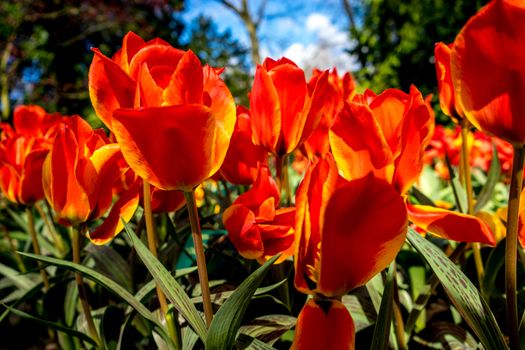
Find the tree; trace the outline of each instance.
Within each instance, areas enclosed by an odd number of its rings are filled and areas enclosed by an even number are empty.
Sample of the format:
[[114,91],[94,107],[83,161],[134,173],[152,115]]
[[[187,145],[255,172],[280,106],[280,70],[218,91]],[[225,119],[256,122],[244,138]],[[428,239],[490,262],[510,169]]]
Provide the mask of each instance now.
[[390,87],[395,87],[408,91],[410,84],[414,84],[425,94],[433,92],[437,85],[433,58],[434,44],[440,41],[448,43],[453,41],[458,32],[466,22],[486,1],[480,0],[460,0],[456,1],[440,0],[363,0],[362,4],[356,8],[362,17],[361,23],[354,26],[350,29],[352,38],[356,39],[356,45],[349,52],[356,56],[361,66],[360,70],[355,73],[358,82],[365,87],[369,87],[378,92]]

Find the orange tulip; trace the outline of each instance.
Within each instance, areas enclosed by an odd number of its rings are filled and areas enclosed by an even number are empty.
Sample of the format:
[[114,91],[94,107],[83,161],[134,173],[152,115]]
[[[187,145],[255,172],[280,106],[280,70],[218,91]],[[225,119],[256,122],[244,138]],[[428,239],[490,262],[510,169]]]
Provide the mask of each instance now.
[[303,308],[297,320],[296,331],[293,344],[291,349],[296,350],[317,350],[321,349],[342,350],[354,349],[355,343],[355,327],[352,318],[344,304],[337,300],[331,299],[310,299]]
[[451,64],[452,78],[456,93],[457,101],[472,124],[483,131],[503,139],[515,145],[525,145],[525,124],[523,120],[525,113],[525,65],[521,62],[525,56],[525,6],[523,2],[512,0],[497,0],[489,3],[470,19],[455,39],[451,55]]
[[438,86],[440,106],[443,113],[452,118],[456,123],[463,118],[463,112],[457,102],[456,104],[455,92],[452,80],[450,64],[451,56],[451,51],[453,44],[445,44],[441,42],[435,45],[434,52]]
[[278,208],[280,194],[276,184],[271,176],[267,166],[262,166],[259,171],[257,179],[251,189],[239,196],[230,207],[226,209],[223,215],[223,223],[229,234],[229,238],[241,255],[248,259],[257,259],[258,262],[263,263],[275,254],[282,253],[278,263],[283,261],[289,256],[293,254],[295,208]]
[[249,185],[253,184],[257,177],[259,167],[267,162],[267,153],[265,149],[259,146],[254,145],[252,138],[253,134],[251,124],[251,119],[249,110],[241,106],[237,106],[237,120],[228,151],[220,170],[220,174],[226,180],[234,184],[238,184]]
[[[335,68],[328,72],[328,85],[324,94],[328,97],[324,99],[325,106],[322,109],[322,116],[319,124],[304,143],[301,149],[307,155],[309,159],[314,159],[314,157],[321,157],[330,151],[330,147],[328,134],[336,115],[343,106],[345,100],[350,102],[355,92],[355,82],[350,73],[345,73],[341,79]],[[318,81],[323,76],[323,72],[317,69],[314,69],[312,76],[308,83],[308,90],[312,94]]]
[[[88,123],[79,117],[75,116],[65,121],[61,127],[43,164],[43,187],[46,198],[63,223],[76,225],[100,218],[111,206],[112,202],[112,188],[120,174],[117,162],[122,157],[118,145],[110,143],[102,130],[92,130]],[[138,189],[135,185],[116,202],[110,214],[101,227],[90,234],[90,238],[94,243],[103,244],[113,238],[123,227],[120,217],[127,221],[131,218],[138,204]]]
[[[392,185],[371,175],[351,181],[346,181],[338,175],[338,170],[332,157],[329,153],[326,158],[316,161],[307,171],[297,191],[296,200],[295,285],[297,289],[305,293],[315,292],[330,297],[341,296],[362,285],[387,266],[393,260],[404,243],[407,227],[407,212],[402,198]],[[381,220],[388,216],[390,220]]]
[[146,43],[134,33],[128,33],[124,39],[123,47],[111,60],[96,50],[89,76],[90,95],[96,112],[115,135],[126,161],[139,176],[160,189],[190,191],[201,182],[218,171],[225,157],[236,120],[234,100],[226,86],[219,76],[220,71],[207,66],[203,67],[197,57],[190,51],[185,52],[174,48],[162,40],[156,39]]
[[[330,141],[335,160],[343,177],[348,180],[357,179],[370,173],[391,183],[403,197],[419,176],[424,162],[424,151],[430,140],[433,129],[433,116],[418,90],[413,85],[409,95],[394,89],[390,89],[377,96],[369,91],[355,97],[353,102],[346,104],[334,123],[330,132]],[[409,211],[409,219],[416,225],[427,228],[430,232],[449,239],[471,242],[480,242],[494,245],[495,241],[489,228],[478,218],[449,211],[435,212],[433,207],[418,206],[419,210],[426,211],[428,215],[412,215],[415,211]],[[457,235],[453,232],[468,232],[471,234]],[[427,221],[431,219],[432,225]]]
[[324,105],[328,95],[328,77],[326,71],[317,80],[314,88],[309,91],[303,71],[294,63],[286,58],[282,58],[276,61],[268,57],[262,64],[257,66],[252,89],[250,95],[250,106],[255,144],[260,145],[273,154],[279,156],[283,156],[292,152],[298,147],[309,137],[320,122]]

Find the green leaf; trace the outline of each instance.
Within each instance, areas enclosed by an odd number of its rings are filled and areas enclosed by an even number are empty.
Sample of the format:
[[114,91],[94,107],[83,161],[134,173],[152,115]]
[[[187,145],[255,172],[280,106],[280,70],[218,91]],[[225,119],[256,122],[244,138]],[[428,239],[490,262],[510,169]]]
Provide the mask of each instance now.
[[250,301],[254,294],[257,288],[264,278],[269,269],[280,255],[276,255],[259,268],[243,281],[232,295],[221,307],[218,311],[213,320],[208,331],[208,337],[206,341],[206,349],[211,350],[220,349],[229,350],[233,347],[242,319]]
[[50,264],[65,268],[82,274],[88,278],[93,280],[100,285],[104,287],[127,302],[131,306],[142,316],[157,326],[158,333],[162,335],[164,339],[170,339],[162,325],[158,322],[149,310],[124,288],[104,275],[87,267],[67,261],[50,257],[21,252],[20,254],[24,256]]
[[127,264],[120,254],[118,254],[115,250],[108,246],[98,246],[90,243],[85,249],[95,261],[95,269],[103,273],[124,287],[129,291],[133,290],[131,274]]
[[380,307],[374,331],[371,349],[378,350],[387,349],[389,344],[389,338],[391,327],[394,303],[393,304],[395,269],[395,262],[392,262],[388,271]]
[[500,163],[496,147],[493,143],[492,159],[488,173],[487,180],[483,186],[481,191],[477,197],[477,201],[474,208],[474,211],[477,212],[483,208],[489,201],[492,197],[494,189],[500,178],[501,170]]
[[51,328],[65,333],[71,336],[78,338],[91,344],[96,346],[96,342],[92,338],[87,335],[83,333],[67,327],[63,326],[60,324],[41,319],[33,316],[20,310],[13,308],[4,304],[5,307],[7,308],[13,313],[19,316],[36,322],[44,325]]
[[291,329],[296,325],[296,318],[288,315],[275,314],[271,314],[258,317],[252,320],[245,325],[241,326],[239,330],[239,333],[251,336],[267,343],[273,344],[282,334]]
[[408,239],[412,246],[417,250],[430,266],[440,281],[452,302],[463,318],[471,327],[487,350],[499,350],[508,348],[492,312],[485,301],[481,296],[479,292],[470,281],[463,273],[443,252],[412,229],[409,227]]
[[342,297],[342,302],[351,314],[353,319],[356,333],[374,324],[377,317],[377,314],[371,301],[366,291],[367,290],[363,288],[359,288],[351,292],[353,293]]
[[248,335],[243,334],[239,334],[235,344],[239,349],[254,350],[275,350],[275,348],[255,338]]
[[130,228],[125,223],[125,229],[132,243],[141,259],[144,263],[155,280],[160,286],[166,296],[180,313],[189,323],[202,340],[205,341],[207,332],[203,319],[184,290],[171,274],[162,264],[148,249]]
[[0,273],[13,282],[16,287],[25,291],[32,289],[36,284],[36,283],[29,278],[28,275],[21,275],[20,272],[5,265],[0,263]]
[[506,240],[502,239],[494,249],[492,249],[485,266],[485,271],[482,283],[482,290],[483,296],[487,298],[504,294],[504,291],[498,289],[498,282],[497,284],[498,275],[502,272],[504,268],[505,254],[505,245]]

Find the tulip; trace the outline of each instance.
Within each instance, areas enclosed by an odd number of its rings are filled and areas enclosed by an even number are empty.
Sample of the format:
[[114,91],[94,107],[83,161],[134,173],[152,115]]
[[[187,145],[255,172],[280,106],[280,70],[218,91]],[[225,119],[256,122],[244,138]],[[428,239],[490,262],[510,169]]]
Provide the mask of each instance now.
[[241,106],[237,106],[237,120],[228,151],[224,161],[220,170],[220,174],[225,180],[234,184],[250,185],[254,183],[257,177],[259,167],[267,162],[267,153],[265,149],[259,146],[254,145],[252,138],[253,132],[252,133],[251,119],[249,110]]
[[469,20],[455,39],[451,55],[451,67],[453,83],[459,103],[469,121],[475,126],[485,132],[503,139],[513,144],[514,150],[513,169],[509,194],[506,248],[506,285],[507,319],[511,349],[519,348],[518,318],[516,290],[517,260],[520,196],[522,185],[525,160],[525,125],[524,121],[525,109],[523,102],[525,98],[525,68],[521,61],[525,55],[525,6],[523,2],[510,0],[493,0]]
[[[353,324],[351,317],[339,301],[342,296],[365,283],[390,264],[404,244],[407,228],[407,212],[403,199],[391,184],[370,174],[364,177],[348,181],[339,176],[336,164],[332,156],[328,153],[326,158],[317,160],[308,169],[297,191],[296,200],[295,283],[297,289],[305,293],[314,293],[316,297],[308,302],[299,316],[294,344],[297,349],[311,341],[315,344],[332,344],[329,348],[346,349],[353,348],[354,337]],[[335,320],[342,321],[339,326],[334,325]],[[386,216],[390,220],[382,220]]]
[[443,113],[450,117],[457,123],[463,118],[463,112],[460,106],[456,101],[454,86],[452,80],[450,63],[451,57],[451,50],[454,44],[445,44],[441,42],[436,44],[434,50],[435,64],[437,77],[438,87],[440,106]]
[[250,95],[250,106],[252,118],[252,125],[255,144],[260,145],[269,152],[279,157],[289,154],[302,144],[312,133],[320,122],[325,102],[328,97],[328,77],[326,72],[322,73],[317,80],[312,90],[308,88],[304,73],[296,64],[286,58],[282,58],[276,61],[268,57],[262,64],[257,66],[252,89]]
[[[418,90],[412,85],[409,95],[394,89],[390,89],[377,96],[369,91],[355,97],[353,102],[347,103],[336,119],[330,131],[330,141],[335,160],[343,177],[348,180],[360,178],[370,173],[391,183],[403,197],[420,175],[424,161],[424,150],[430,141],[433,130],[433,116]],[[414,215],[409,210],[409,218],[414,224],[426,227],[430,232],[449,239],[471,242],[478,242],[494,245],[495,241],[489,228],[478,218],[471,215],[465,216],[451,211],[435,212],[433,207],[426,206],[418,206],[419,210],[428,212],[430,216],[425,216],[425,220],[420,223],[421,215]],[[469,232],[469,235],[456,235],[455,232]],[[433,218],[432,226],[426,221],[429,217]],[[457,227],[453,231],[450,227]]]
[[[100,218],[112,206],[112,186],[120,175],[117,163],[121,155],[118,145],[110,143],[102,130],[92,130],[88,123],[76,115],[68,119],[61,127],[43,164],[43,187],[46,198],[63,224],[78,225]],[[105,244],[124,228],[119,217],[126,221],[130,220],[138,204],[138,195],[136,187],[122,196],[113,206],[112,210],[103,225],[89,235],[91,239],[95,244]]]
[[98,116],[114,133],[128,164],[139,176],[160,189],[189,191],[218,171],[225,157],[236,120],[234,100],[226,86],[219,76],[220,71],[207,66],[203,67],[193,52],[175,49],[165,42],[157,39],[146,43],[131,31],[124,39],[122,49],[110,60],[96,49],[89,75],[90,96]]
[[225,227],[228,231],[230,240],[242,256],[247,259],[255,259],[262,264],[268,259],[278,253],[282,253],[278,263],[283,261],[293,254],[295,208],[278,208],[280,195],[277,185],[271,176],[267,166],[262,166],[259,170],[257,179],[252,187],[236,199],[231,206],[226,209],[223,215],[223,220]]
[[525,32],[525,7],[521,1],[499,0],[491,2],[470,19],[455,39],[451,54],[451,73],[458,103],[468,119],[478,128],[492,135],[496,136],[516,145],[523,145],[525,141],[525,124],[522,119],[525,114],[525,107],[522,102],[525,98],[525,68],[519,58],[525,57],[525,37],[521,33]]

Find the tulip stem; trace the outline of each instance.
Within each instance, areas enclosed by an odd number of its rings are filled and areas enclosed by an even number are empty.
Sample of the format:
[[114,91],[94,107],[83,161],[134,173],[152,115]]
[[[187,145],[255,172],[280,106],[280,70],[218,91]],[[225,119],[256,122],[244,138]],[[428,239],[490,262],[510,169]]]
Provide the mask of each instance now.
[[199,280],[201,286],[203,305],[207,326],[209,327],[213,318],[213,310],[212,308],[210,292],[208,280],[208,275],[206,265],[206,260],[204,252],[201,230],[195,198],[195,190],[183,192],[184,193],[188,209],[190,222],[195,250],[198,270]]
[[505,259],[506,292],[508,333],[511,349],[519,349],[519,344],[518,319],[516,287],[517,273],[518,226],[520,197],[522,186],[525,157],[525,147],[522,145],[518,146],[514,145],[514,152],[513,163],[508,205],[507,228]]
[[15,259],[19,269],[21,273],[26,273],[27,271],[24,263],[19,253],[17,248],[14,243],[12,238],[11,237],[8,229],[3,225],[1,225],[1,228],[4,235],[7,240],[9,245],[13,252],[13,255]]
[[55,227],[49,219],[48,215],[46,213],[40,204],[40,203],[36,202],[34,206],[37,211],[43,220],[45,225],[50,233],[52,237],[54,243],[57,248],[62,256],[65,255],[66,251],[62,238],[57,232]]
[[[28,224],[28,231],[30,235],[34,252],[36,255],[41,255],[40,245],[39,244],[34,224],[34,220],[33,213],[30,207],[26,207],[26,213]],[[43,264],[39,260],[38,265],[42,279],[44,284],[45,290],[49,290],[49,282],[46,270],[44,268]]]
[[[153,222],[153,216],[151,208],[151,190],[149,182],[143,180],[143,194],[144,214],[146,226],[147,240],[149,249],[156,259],[158,257],[157,246],[157,242],[154,223]],[[180,349],[178,335],[174,325],[174,321],[170,314],[166,297],[162,290],[160,285],[156,282],[156,291],[159,303],[161,314],[165,317],[168,330],[170,336],[174,342]]]
[[283,156],[276,156],[276,176],[281,196],[285,193],[284,201],[286,205],[291,205],[291,196],[289,182],[287,162],[288,158],[286,154]]
[[[82,311],[87,324],[88,330],[92,339],[96,342],[97,345],[100,349],[101,343],[99,335],[94,323],[91,313],[91,309],[87,297],[87,293],[82,276],[79,272],[75,272],[75,280],[77,285],[79,298],[81,303]],[[77,264],[81,264],[81,240],[87,228],[84,224],[80,224],[82,225],[72,228],[72,240],[73,262]]]
[[[461,160],[462,172],[464,179],[464,184],[467,196],[467,214],[474,215],[474,203],[470,167],[470,157],[468,147],[469,125],[469,121],[466,119],[461,119]],[[480,249],[480,244],[477,242],[473,242],[472,245],[474,259],[478,280],[480,286],[481,288],[484,275],[484,267]]]

